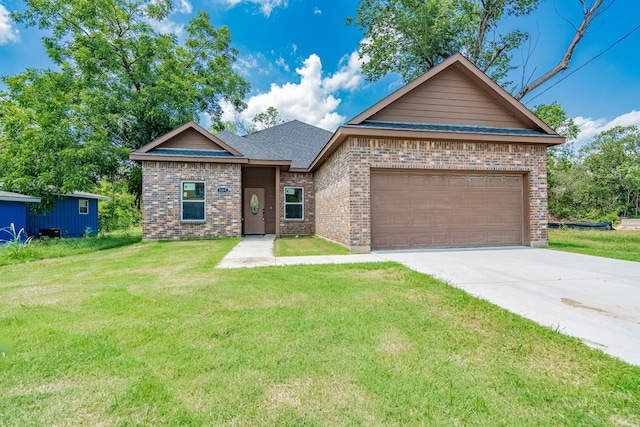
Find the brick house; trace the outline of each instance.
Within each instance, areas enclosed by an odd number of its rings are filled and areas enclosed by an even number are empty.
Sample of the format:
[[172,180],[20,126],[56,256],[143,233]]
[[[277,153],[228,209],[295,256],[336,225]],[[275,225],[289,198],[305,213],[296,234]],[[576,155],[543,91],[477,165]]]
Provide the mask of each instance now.
[[132,153],[129,158],[141,162],[143,173],[143,238],[148,239],[227,237],[254,234],[294,235],[315,234],[362,252],[378,249],[543,245],[547,243],[546,149],[565,140],[462,56],[456,54],[347,122],[333,133],[294,120],[244,137],[227,132],[212,134],[191,121]]

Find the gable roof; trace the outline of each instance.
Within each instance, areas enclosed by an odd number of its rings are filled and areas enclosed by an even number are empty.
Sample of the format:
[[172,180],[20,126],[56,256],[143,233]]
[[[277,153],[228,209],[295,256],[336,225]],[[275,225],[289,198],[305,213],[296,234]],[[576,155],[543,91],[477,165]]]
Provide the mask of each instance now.
[[459,141],[517,143],[548,145],[564,144],[565,139],[487,76],[461,54],[457,53],[452,56],[359,114],[337,129],[331,139],[310,165],[309,170],[315,170],[349,137],[454,140]]
[[[190,121],[162,136],[133,152],[129,157],[133,160],[149,160],[148,155],[172,157],[178,156],[191,157],[197,155],[190,151],[197,150],[195,153],[204,154],[204,157],[223,157],[227,158],[235,156],[242,156],[242,154],[227,144],[193,121]],[[175,138],[179,136],[183,137],[192,134],[191,143],[187,143],[186,147],[182,144],[177,144]]]
[[[417,97],[436,98],[439,110],[443,108],[442,103],[448,100],[455,114],[460,117],[473,101],[479,103],[478,107],[483,109],[494,108],[496,117],[501,118],[496,123],[503,122],[510,125],[492,126],[503,128],[523,128],[538,131],[548,135],[556,135],[556,132],[480,70],[460,53],[456,53],[441,63],[433,67],[424,74],[394,92],[347,122],[347,125],[360,125],[367,121],[380,121],[380,117],[385,117],[384,110],[396,108],[400,110],[405,102],[415,102]],[[436,117],[446,120],[430,121],[430,123],[447,124],[461,124],[486,126],[486,122],[479,121],[475,123],[460,123],[459,119],[453,122],[442,115]],[[456,89],[456,85],[460,90],[458,103],[453,102],[451,92]],[[437,91],[443,87],[447,90],[444,96],[438,96]],[[418,120],[410,120],[417,122],[427,123],[422,115]],[[387,117],[397,117],[397,115],[387,115]],[[506,118],[511,116],[512,120]]]
[[308,167],[332,136],[331,132],[294,120],[267,129],[244,136],[225,131],[213,134],[193,122],[189,122],[139,149],[130,154],[129,158],[133,160],[182,161],[233,163],[279,166],[285,170],[300,171],[307,171]]

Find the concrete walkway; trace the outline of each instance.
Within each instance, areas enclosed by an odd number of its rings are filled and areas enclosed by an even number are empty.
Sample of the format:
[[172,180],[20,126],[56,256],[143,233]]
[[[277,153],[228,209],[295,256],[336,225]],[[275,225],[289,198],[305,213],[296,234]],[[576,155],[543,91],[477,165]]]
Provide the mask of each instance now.
[[337,255],[304,256],[284,257],[276,257],[273,253],[274,242],[275,238],[271,235],[263,236],[245,236],[242,241],[227,254],[216,267],[225,269],[236,268],[245,268],[271,266],[326,264],[338,264],[368,262],[384,262],[385,258],[373,253],[367,254]]
[[273,253],[274,237],[245,237],[220,263],[216,268],[234,268],[312,264],[333,264],[394,261],[416,271],[436,277],[512,312],[580,339],[586,344],[633,364],[640,365],[640,263],[549,250],[523,247],[476,249],[391,251],[383,251],[367,254],[329,256],[275,257]]

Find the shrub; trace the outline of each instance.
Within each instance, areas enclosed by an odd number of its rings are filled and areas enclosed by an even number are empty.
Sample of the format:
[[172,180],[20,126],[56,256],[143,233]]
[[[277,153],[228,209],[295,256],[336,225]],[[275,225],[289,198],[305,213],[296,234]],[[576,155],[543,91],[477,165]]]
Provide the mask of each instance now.
[[119,180],[114,182],[102,182],[100,186],[99,193],[109,195],[111,200],[101,202],[99,205],[99,219],[100,231],[124,230],[141,225],[141,214],[135,204],[135,196],[127,191],[127,184],[124,180]]

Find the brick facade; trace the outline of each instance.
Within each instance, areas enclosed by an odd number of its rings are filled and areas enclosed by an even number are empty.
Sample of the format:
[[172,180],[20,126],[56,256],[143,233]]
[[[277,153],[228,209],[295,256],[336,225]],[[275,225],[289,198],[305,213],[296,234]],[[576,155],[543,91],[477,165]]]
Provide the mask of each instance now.
[[[237,164],[165,162],[142,161],[143,177],[143,199],[142,203],[143,225],[143,239],[217,238],[241,236],[241,167]],[[190,223],[181,221],[181,199],[180,194],[182,181],[205,181],[205,222]],[[226,188],[229,192],[219,192],[217,188]]]
[[370,251],[371,239],[370,212],[370,168],[421,169],[451,171],[522,172],[525,177],[529,198],[529,243],[533,246],[547,245],[547,192],[546,169],[546,147],[542,145],[493,143],[451,142],[420,140],[403,140],[356,138],[351,137],[316,171],[316,234],[345,245],[355,250],[365,252]]
[[[280,175],[280,195],[279,206],[280,234],[285,236],[290,235],[310,235],[315,233],[315,227],[316,219],[314,178],[312,173],[300,173],[282,172]],[[303,220],[284,220],[284,202],[285,198],[284,187],[302,187],[304,190],[304,209]]]
[[335,151],[315,173],[316,215],[316,222],[315,231],[317,235],[346,246],[350,246],[351,213],[350,204],[350,189],[349,168],[351,156],[349,145],[345,142]]

